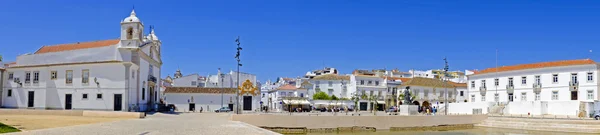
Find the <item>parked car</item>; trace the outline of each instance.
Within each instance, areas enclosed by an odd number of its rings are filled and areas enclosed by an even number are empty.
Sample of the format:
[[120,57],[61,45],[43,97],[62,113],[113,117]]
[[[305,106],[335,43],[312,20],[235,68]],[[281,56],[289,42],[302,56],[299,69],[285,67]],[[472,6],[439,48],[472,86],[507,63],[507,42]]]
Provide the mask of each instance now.
[[218,113],[219,112],[228,112],[231,110],[227,107],[223,107],[219,109],[217,109],[214,111]]
[[600,112],[595,114],[594,115],[594,119],[596,120],[600,120]]

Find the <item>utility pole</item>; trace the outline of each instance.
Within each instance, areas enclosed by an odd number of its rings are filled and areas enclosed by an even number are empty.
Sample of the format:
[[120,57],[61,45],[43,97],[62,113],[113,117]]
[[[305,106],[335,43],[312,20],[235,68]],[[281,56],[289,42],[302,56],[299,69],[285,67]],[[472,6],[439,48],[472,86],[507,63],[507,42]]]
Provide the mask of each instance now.
[[[237,76],[236,74],[237,80],[237,85],[238,89],[240,87],[239,76],[240,71],[239,70],[242,65],[240,62],[240,51],[243,49],[240,46],[241,43],[240,42],[239,36],[238,36],[235,41],[237,44],[237,53],[235,57],[237,61]],[[236,90],[236,106],[235,113],[237,114],[241,114],[239,107],[239,93],[240,89]]]
[[448,104],[448,98],[447,79],[446,81],[447,77],[447,72],[449,68],[447,58],[442,59],[445,61],[444,74],[444,78],[446,79],[443,79],[444,81],[443,80],[444,84],[446,93],[445,96],[445,103],[444,101],[445,107],[445,111],[444,109],[445,115],[447,115],[448,107],[449,109]]
[[223,108],[224,93],[223,90],[224,92],[223,85],[223,76],[221,74],[221,68],[218,68],[218,76],[221,81],[220,80],[221,87],[220,85],[221,89],[221,108]]

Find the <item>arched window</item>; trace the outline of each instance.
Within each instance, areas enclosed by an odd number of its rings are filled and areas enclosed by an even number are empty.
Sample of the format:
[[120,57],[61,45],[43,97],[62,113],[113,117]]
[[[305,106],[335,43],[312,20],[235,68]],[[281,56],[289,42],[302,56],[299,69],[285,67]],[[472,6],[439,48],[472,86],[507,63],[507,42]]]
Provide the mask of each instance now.
[[133,30],[131,27],[127,29],[127,39],[132,39],[133,34]]

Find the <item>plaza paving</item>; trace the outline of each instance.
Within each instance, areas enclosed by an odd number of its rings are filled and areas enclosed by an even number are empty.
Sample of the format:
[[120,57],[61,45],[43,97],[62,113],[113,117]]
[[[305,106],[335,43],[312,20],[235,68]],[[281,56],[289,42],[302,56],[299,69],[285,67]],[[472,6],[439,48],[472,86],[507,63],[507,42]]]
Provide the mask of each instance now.
[[149,115],[144,119],[136,119],[94,124],[81,125],[65,127],[36,130],[14,133],[12,134],[55,135],[81,135],[85,134],[110,135],[160,135],[164,134],[185,135],[193,134],[212,135],[230,135],[234,134],[239,135],[261,135],[278,134],[273,132],[256,127],[245,123],[234,121],[229,121],[229,113],[216,114],[218,113],[194,113],[166,114],[157,113],[155,114]]

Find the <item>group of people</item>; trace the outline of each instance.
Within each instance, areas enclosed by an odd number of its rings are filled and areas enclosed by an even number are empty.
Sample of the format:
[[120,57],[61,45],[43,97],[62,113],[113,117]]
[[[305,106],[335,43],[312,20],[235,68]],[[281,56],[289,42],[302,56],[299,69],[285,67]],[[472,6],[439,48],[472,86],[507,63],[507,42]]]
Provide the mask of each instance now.
[[435,115],[436,111],[437,113],[437,109],[434,105],[434,107],[423,107],[425,111],[424,111],[426,115]]

